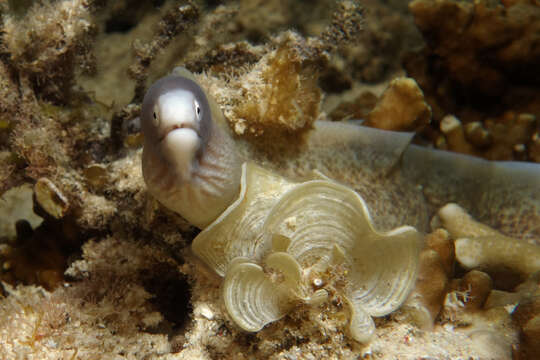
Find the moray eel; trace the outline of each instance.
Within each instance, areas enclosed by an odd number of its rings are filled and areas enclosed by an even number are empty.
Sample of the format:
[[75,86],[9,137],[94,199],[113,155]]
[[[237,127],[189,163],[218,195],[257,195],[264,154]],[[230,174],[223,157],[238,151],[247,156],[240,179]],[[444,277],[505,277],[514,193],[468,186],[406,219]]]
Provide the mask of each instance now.
[[364,198],[371,212],[375,226],[382,232],[407,223],[424,232],[430,231],[429,221],[439,208],[450,202],[459,204],[477,219],[510,236],[538,242],[540,238],[540,164],[489,161],[469,156],[425,148],[410,144],[413,134],[379,130],[350,123],[317,122],[297,150],[282,154],[261,152],[248,142],[233,136],[218,106],[197,83],[193,75],[183,68],[176,68],[172,73],[153,84],[144,98],[141,117],[144,136],[143,173],[148,189],[162,204],[181,215],[198,228],[206,228],[238,195],[242,162],[249,160],[289,178],[298,179],[309,177],[315,170],[354,189]]
[[241,173],[241,162],[236,150],[234,141],[225,127],[223,116],[216,103],[206,95],[193,76],[186,69],[176,68],[172,74],[157,81],[148,91],[144,97],[141,114],[141,123],[144,136],[144,144],[142,162],[143,177],[151,194],[168,208],[178,213],[195,226],[203,228],[213,221],[233,200],[238,193]]

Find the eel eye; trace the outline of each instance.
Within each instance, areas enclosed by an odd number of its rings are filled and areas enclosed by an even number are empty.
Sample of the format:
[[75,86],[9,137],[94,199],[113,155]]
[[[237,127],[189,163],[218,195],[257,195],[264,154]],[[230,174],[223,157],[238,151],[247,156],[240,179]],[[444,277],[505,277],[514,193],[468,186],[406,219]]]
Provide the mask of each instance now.
[[201,118],[201,108],[199,104],[195,99],[194,101],[194,105],[196,112],[198,120],[199,119]]
[[160,119],[158,118],[158,114],[155,108],[153,112],[153,117],[152,122],[155,127],[158,127],[160,123]]

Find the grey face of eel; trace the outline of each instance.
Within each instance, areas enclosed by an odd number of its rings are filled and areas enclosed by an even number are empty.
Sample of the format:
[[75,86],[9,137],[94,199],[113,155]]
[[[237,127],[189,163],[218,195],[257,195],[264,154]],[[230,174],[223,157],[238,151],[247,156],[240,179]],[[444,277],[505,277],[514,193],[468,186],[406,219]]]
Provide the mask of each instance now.
[[141,121],[144,138],[144,147],[142,157],[142,173],[149,192],[162,204],[169,209],[181,215],[192,224],[200,228],[206,227],[214,220],[234,201],[240,188],[241,162],[236,150],[235,142],[224,127],[218,124],[223,122],[222,114],[211,102],[202,88],[193,80],[193,76],[186,69],[178,68],[170,75],[159,80],[151,86],[144,98],[142,108]]
[[171,170],[175,171],[177,177],[183,182],[189,181],[194,170],[198,167],[199,161],[203,155],[212,130],[212,114],[206,95],[199,85],[192,80],[182,76],[170,75],[159,80],[153,84],[144,97],[141,115],[141,122],[145,140],[145,150],[156,151],[155,156],[167,162]]

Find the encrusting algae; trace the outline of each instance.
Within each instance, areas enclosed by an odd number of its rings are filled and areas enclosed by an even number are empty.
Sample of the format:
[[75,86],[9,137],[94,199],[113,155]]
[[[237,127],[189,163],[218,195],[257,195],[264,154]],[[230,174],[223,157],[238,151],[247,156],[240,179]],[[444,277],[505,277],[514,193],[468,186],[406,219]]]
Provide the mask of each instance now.
[[[540,194],[538,165],[528,162],[492,162],[481,159],[537,161],[539,108],[536,49],[538,4],[532,1],[358,1],[155,1],[49,0],[1,2],[0,89],[0,209],[18,208],[20,216],[0,216],[0,245],[0,358],[56,359],[135,358],[160,359],[268,358],[357,359],[425,358],[534,359],[540,356],[538,291]],[[237,160],[200,173],[212,186],[193,187],[186,193],[194,197],[201,188],[219,200],[224,188],[229,194],[223,204],[199,211],[206,219],[188,210],[193,198],[176,207],[144,180],[151,174],[174,191],[178,185],[172,172],[148,172],[143,179],[141,164],[150,142],[143,98],[154,82],[180,66],[211,100],[207,109],[197,97],[189,98],[190,109],[223,114],[219,126]],[[166,147],[167,168],[200,170],[216,132],[201,130],[196,121],[178,129],[173,121]],[[233,172],[227,187],[220,186],[221,167]],[[174,109],[185,93],[168,97]],[[439,151],[432,147],[473,155],[469,156]]]

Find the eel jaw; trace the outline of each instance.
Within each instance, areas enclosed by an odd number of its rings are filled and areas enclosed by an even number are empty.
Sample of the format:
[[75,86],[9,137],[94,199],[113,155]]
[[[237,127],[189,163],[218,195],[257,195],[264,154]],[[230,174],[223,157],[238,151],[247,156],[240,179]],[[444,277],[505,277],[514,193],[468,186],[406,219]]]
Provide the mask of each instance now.
[[199,137],[198,130],[193,124],[189,123],[181,123],[179,124],[175,124],[171,126],[165,131],[164,135],[159,138],[157,142],[159,143],[163,142],[168,135],[172,132],[176,130],[185,129],[190,129],[194,131]]
[[199,153],[201,146],[201,140],[195,129],[188,127],[176,127],[167,132],[163,139],[160,142],[160,146],[164,157],[170,165],[182,183],[189,182],[192,177],[194,167],[197,166],[197,154]]

